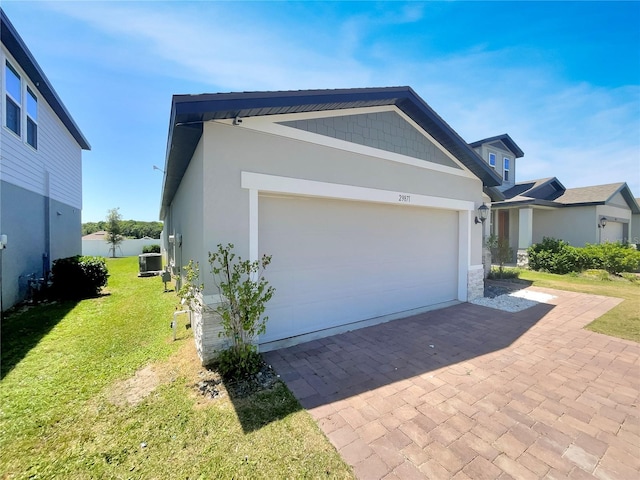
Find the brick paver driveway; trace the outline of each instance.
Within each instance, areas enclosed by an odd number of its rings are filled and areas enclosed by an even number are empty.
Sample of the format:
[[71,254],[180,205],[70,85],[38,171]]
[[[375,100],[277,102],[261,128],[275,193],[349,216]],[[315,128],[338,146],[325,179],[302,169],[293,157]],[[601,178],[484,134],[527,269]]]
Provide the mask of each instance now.
[[552,301],[515,314],[469,304],[460,305],[267,353],[266,357],[360,478],[473,478],[561,478],[640,479],[640,344],[586,331],[582,327],[618,304],[620,299],[533,288],[556,296]]

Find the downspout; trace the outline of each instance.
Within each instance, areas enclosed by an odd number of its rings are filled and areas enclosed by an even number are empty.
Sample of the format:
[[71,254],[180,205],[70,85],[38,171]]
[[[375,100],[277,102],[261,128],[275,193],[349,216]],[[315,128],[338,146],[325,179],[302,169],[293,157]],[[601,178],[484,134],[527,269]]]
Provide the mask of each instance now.
[[51,247],[51,239],[50,226],[51,220],[50,213],[51,209],[50,186],[50,174],[48,170],[45,170],[45,189],[44,222],[44,251],[42,255],[42,278],[46,279],[49,271],[49,262]]

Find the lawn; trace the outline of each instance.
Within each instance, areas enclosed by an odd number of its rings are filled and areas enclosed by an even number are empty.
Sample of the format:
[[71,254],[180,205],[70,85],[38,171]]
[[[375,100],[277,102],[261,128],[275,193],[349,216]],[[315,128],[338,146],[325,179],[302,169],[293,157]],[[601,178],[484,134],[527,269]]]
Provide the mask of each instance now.
[[196,387],[206,371],[198,363],[190,331],[181,323],[177,342],[171,341],[170,321],[178,300],[174,293],[164,293],[160,278],[137,278],[137,258],[108,259],[110,278],[104,296],[88,300],[33,307],[4,318],[2,324],[2,379],[0,385],[0,478],[182,478],[352,478],[352,473],[314,422],[283,384],[243,399],[231,399],[222,385],[222,396],[215,398],[204,397]]
[[589,330],[621,338],[640,342],[640,281],[632,282],[626,279],[596,272],[592,274],[586,273],[579,275],[558,275],[526,270],[520,272],[520,279],[530,281],[537,286],[620,298],[625,299],[622,303],[585,327]]

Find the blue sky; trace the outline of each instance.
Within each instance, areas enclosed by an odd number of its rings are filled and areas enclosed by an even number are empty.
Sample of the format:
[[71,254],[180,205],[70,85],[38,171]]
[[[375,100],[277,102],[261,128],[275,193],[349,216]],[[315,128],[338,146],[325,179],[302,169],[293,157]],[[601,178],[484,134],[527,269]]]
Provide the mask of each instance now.
[[93,147],[83,155],[83,221],[103,220],[109,208],[119,207],[124,219],[158,220],[162,174],[152,168],[155,163],[163,169],[172,94],[409,85],[468,142],[508,132],[525,153],[517,168],[517,181],[556,176],[567,188],[626,181],[637,198],[640,194],[640,2],[299,2],[56,2],[3,0],[2,6]]

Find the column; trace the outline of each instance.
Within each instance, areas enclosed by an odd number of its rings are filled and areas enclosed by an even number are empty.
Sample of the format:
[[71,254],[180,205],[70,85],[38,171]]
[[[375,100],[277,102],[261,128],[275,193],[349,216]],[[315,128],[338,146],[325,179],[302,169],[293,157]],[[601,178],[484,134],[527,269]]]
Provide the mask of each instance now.
[[532,245],[533,231],[533,208],[523,208],[519,210],[519,232],[518,243],[517,262],[517,266],[523,268],[528,266],[528,259],[527,248]]

